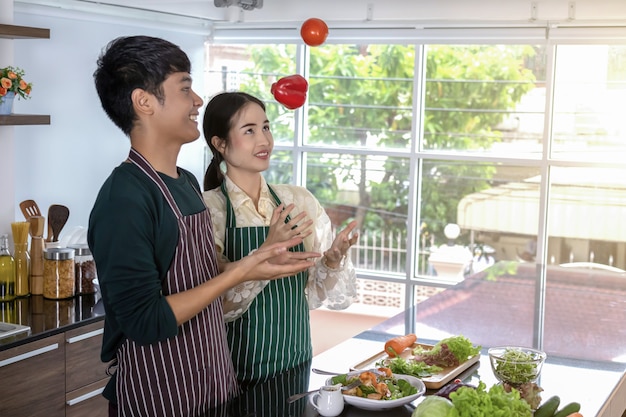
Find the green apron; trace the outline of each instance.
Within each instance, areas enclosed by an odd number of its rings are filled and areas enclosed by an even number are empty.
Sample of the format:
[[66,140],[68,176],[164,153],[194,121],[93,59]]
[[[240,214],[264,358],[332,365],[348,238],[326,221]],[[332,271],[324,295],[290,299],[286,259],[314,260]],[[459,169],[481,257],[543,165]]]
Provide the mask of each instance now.
[[[309,271],[303,271],[294,276],[270,281],[255,298],[246,312],[236,320],[227,323],[227,338],[234,364],[238,381],[256,381],[270,378],[288,369],[293,368],[312,358],[312,349],[309,318],[309,310],[305,292]],[[255,227],[236,227],[236,217],[223,182],[221,189],[226,199],[226,223],[224,245],[224,254],[231,261],[236,261],[246,256],[253,250],[261,246],[265,239],[269,230],[269,226]],[[277,205],[282,203],[270,187],[269,190]],[[305,251],[302,243],[289,250],[296,251]]]

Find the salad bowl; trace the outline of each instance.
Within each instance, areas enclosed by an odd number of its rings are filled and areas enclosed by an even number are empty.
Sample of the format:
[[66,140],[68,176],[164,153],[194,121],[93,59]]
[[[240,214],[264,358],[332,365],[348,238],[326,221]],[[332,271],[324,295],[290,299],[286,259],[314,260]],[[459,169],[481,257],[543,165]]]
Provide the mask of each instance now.
[[[385,410],[394,408],[408,404],[423,395],[426,391],[425,384],[418,378],[409,375],[395,374],[391,375],[397,380],[403,379],[409,383],[417,389],[417,393],[407,396],[390,400],[383,400],[371,399],[345,394],[343,396],[345,403],[349,404],[355,407],[366,410]],[[358,376],[361,372],[351,372],[346,375],[353,377]],[[333,384],[332,378],[329,378],[326,382],[328,386]]]
[[500,382],[509,384],[514,386],[537,381],[540,375],[541,370],[547,356],[545,352],[532,348],[513,346],[505,346],[501,347],[493,347],[487,350],[492,370],[495,376]]

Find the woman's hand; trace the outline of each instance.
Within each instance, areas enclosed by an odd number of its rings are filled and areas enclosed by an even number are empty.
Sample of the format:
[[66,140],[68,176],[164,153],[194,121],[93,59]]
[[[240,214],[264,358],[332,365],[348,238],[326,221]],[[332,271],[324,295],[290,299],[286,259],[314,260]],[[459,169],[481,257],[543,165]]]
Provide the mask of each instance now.
[[358,239],[358,233],[352,233],[357,225],[357,221],[355,220],[350,222],[347,227],[337,234],[330,248],[324,252],[324,262],[327,267],[333,269],[339,267],[343,258],[349,249]]
[[295,237],[299,237],[303,239],[311,234],[313,231],[311,227],[313,223],[311,219],[304,221],[307,215],[305,211],[293,217],[285,224],[285,220],[295,207],[295,205],[291,204],[285,207],[282,203],[273,211],[268,234],[264,242],[259,249],[273,244],[287,241]]

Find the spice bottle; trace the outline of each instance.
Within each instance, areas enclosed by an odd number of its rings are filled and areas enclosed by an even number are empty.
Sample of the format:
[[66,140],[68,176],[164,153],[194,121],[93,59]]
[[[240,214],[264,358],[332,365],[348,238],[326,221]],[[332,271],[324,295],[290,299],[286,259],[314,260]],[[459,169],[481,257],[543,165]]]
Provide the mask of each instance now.
[[77,295],[88,294],[92,294],[96,292],[93,280],[97,277],[96,266],[91,252],[87,244],[76,244],[68,246],[76,251],[74,260],[75,264],[75,292]]
[[43,297],[50,299],[61,299],[70,298],[75,295],[75,270],[74,259],[75,253],[74,249],[66,248],[49,248],[44,251],[44,264]]
[[3,234],[0,238],[0,302],[5,301],[12,301],[15,297],[15,261],[9,250],[9,245],[8,234]]

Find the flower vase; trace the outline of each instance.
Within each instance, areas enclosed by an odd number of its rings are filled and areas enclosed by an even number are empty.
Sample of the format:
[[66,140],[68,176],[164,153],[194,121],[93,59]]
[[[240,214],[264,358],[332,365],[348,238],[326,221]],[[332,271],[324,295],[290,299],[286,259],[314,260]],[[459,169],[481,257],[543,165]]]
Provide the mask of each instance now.
[[7,92],[6,96],[0,97],[0,115],[8,115],[12,113],[14,99],[15,97],[15,93],[13,92]]

